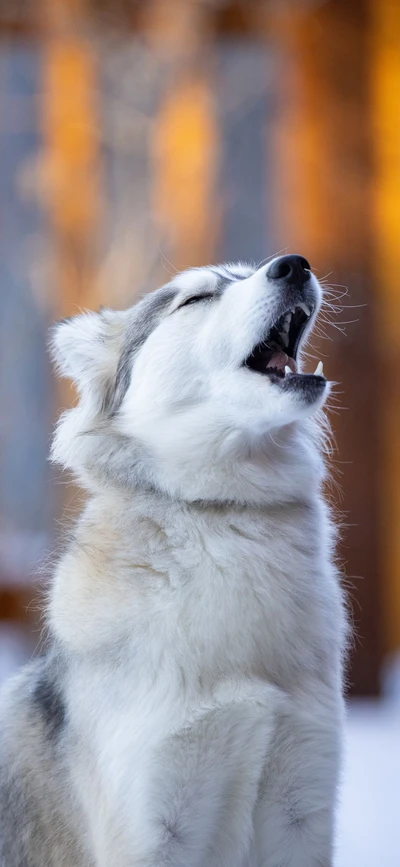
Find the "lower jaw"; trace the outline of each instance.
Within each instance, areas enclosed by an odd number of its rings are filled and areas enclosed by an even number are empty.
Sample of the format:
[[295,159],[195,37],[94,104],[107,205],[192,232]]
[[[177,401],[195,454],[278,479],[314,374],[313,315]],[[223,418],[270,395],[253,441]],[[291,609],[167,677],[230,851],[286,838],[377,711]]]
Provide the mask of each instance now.
[[323,371],[323,365],[321,361],[318,362],[316,369],[313,374],[301,374],[298,370],[296,361],[292,358],[286,356],[286,360],[283,364],[275,365],[272,363],[273,359],[269,363],[266,369],[266,375],[270,376],[274,375],[282,379],[293,374],[305,376],[316,376],[324,378]]
[[298,373],[283,377],[276,377],[276,381],[284,391],[292,392],[301,394],[303,399],[308,403],[312,403],[319,399],[323,394],[327,386],[327,381],[324,376],[317,374],[305,374]]

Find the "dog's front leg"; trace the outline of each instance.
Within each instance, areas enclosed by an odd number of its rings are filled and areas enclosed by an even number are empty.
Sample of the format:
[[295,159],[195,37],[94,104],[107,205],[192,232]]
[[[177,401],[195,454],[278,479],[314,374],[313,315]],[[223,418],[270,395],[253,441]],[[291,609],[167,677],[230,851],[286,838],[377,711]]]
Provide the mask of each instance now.
[[153,821],[152,839],[158,841],[152,851],[137,862],[141,867],[218,867],[243,867],[248,856],[253,836],[252,813],[256,802],[258,789],[273,730],[274,708],[243,700],[213,708],[165,741],[154,756],[150,787]]
[[[113,867],[244,867],[252,863],[250,853],[254,837],[253,816],[263,770],[272,738],[277,714],[276,689],[264,685],[254,687],[235,688],[228,702],[229,687],[225,685],[207,706],[194,713],[186,724],[165,738],[148,754],[142,767],[138,767],[129,793],[129,776],[124,775],[124,794],[118,814],[118,824],[124,840],[122,861],[112,860]],[[109,852],[99,867],[110,867]]]
[[271,750],[270,762],[265,772],[259,801],[256,807],[254,817],[257,858],[257,867],[332,867],[334,820],[338,771],[340,761],[341,713],[330,703],[323,707],[319,702],[314,704],[310,701],[307,710],[296,708],[289,714],[285,713],[279,725]]

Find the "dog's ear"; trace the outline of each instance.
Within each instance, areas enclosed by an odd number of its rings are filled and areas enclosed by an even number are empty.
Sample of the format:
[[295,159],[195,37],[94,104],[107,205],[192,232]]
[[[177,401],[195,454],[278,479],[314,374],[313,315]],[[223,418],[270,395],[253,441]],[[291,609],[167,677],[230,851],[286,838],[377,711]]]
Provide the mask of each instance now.
[[59,375],[73,380],[80,394],[92,398],[97,402],[104,403],[105,395],[109,393],[116,376],[124,339],[127,312],[117,312],[104,308],[97,313],[89,312],[62,321],[53,328],[50,343],[50,352]]

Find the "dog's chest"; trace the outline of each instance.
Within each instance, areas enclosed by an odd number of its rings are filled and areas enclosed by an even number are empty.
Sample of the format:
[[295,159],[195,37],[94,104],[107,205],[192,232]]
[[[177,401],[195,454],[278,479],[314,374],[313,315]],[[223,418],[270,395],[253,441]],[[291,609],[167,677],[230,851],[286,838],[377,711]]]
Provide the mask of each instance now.
[[313,586],[316,580],[316,566],[309,548],[301,543],[301,534],[288,525],[265,527],[235,518],[216,526],[201,527],[197,534],[193,534],[175,551],[171,574],[171,585],[165,592],[155,620],[173,640],[174,652],[190,667],[223,673],[240,670],[279,679],[294,677],[304,661],[308,663],[317,655],[323,636],[323,622],[326,616],[327,602]]

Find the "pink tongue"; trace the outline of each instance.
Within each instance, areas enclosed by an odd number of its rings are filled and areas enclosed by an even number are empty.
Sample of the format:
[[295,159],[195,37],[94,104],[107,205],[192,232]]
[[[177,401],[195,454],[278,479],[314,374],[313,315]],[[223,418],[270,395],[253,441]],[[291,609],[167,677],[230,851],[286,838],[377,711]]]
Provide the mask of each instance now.
[[284,370],[284,366],[288,364],[288,356],[282,351],[277,350],[273,355],[267,364],[267,368],[271,367],[274,368]]
[[296,362],[294,360],[281,350],[277,350],[273,355],[267,365],[267,369],[268,367],[284,370],[285,366],[288,366],[293,373],[297,372]]

